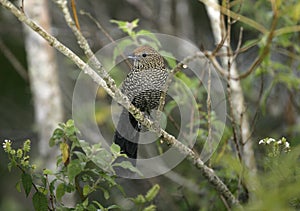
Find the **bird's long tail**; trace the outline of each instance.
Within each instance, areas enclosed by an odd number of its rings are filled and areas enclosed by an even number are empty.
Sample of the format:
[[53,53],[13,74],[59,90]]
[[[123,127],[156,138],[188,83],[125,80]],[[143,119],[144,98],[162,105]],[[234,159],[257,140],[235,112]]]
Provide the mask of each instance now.
[[126,110],[124,108],[120,116],[120,117],[114,137],[114,143],[118,144],[121,148],[121,152],[126,154],[129,158],[136,159],[137,157],[138,142],[139,136],[139,130],[140,132],[138,121]]

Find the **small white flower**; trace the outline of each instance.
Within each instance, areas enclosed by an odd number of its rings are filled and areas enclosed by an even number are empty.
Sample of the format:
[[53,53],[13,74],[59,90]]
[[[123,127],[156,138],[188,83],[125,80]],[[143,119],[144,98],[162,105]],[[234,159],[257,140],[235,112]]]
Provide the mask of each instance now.
[[290,148],[290,146],[289,142],[285,142],[285,148]]
[[259,141],[259,144],[265,144],[265,143],[264,139],[263,139]]
[[270,138],[265,142],[268,144],[269,144],[276,141],[275,139],[271,138]]
[[7,146],[7,143],[11,143],[11,140],[4,140],[3,147],[5,150]]
[[276,144],[281,145],[282,144],[282,140],[280,140],[276,142],[278,143]]

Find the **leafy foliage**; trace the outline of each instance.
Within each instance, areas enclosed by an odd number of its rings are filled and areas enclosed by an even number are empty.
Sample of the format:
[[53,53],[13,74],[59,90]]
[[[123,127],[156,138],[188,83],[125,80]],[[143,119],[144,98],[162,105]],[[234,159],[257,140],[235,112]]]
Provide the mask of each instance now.
[[[22,148],[16,150],[12,148],[12,142],[7,140],[3,144],[4,151],[8,154],[10,161],[8,165],[9,169],[13,167],[18,167],[22,172],[21,177],[21,181],[16,184],[19,191],[21,183],[27,197],[32,191],[32,186],[36,190],[32,197],[32,200],[35,210],[39,211],[50,210],[86,210],[93,211],[98,209],[105,210],[120,208],[117,204],[106,206],[97,201],[90,201],[90,196],[95,193],[102,194],[105,200],[109,200],[111,191],[114,187],[118,189],[126,199],[126,195],[121,186],[116,183],[116,176],[113,167],[116,166],[129,169],[130,171],[141,173],[129,162],[114,163],[115,159],[124,155],[120,153],[120,147],[114,144],[111,146],[110,151],[106,151],[100,144],[90,145],[86,142],[78,139],[76,135],[80,131],[75,127],[73,119],[64,123],[60,123],[58,128],[54,131],[49,143],[52,147],[58,145],[61,153],[57,159],[57,172],[53,172],[48,169],[44,169],[42,173],[35,172],[35,166],[30,163],[28,153],[30,150],[30,140],[25,141]],[[144,207],[144,210],[155,210],[155,206],[152,202],[158,193],[159,189],[159,185],[154,185],[145,196],[139,195],[135,198],[127,198],[132,201],[140,208]],[[80,200],[76,204],[74,208],[64,206],[64,196],[68,193],[76,193],[80,196]],[[49,176],[54,179],[49,180]]]

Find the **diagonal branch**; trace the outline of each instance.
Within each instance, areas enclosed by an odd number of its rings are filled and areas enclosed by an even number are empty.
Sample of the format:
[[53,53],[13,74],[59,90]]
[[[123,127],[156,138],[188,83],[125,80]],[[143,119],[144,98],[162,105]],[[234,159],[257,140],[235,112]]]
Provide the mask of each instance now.
[[25,67],[23,67],[21,63],[16,57],[5,44],[0,37],[0,52],[1,50],[3,54],[8,60],[22,78],[27,82],[28,82],[28,75],[26,70]]
[[240,14],[236,13],[225,7],[209,0],[198,0],[207,6],[212,8],[217,11],[219,11],[223,14],[228,16],[229,17],[244,23],[245,24],[250,26],[263,33],[264,34],[266,34],[268,31],[264,26],[255,21]]
[[[0,0],[1,5],[8,10],[18,18],[19,20],[27,25],[36,32],[52,46],[71,60],[82,70],[94,80],[98,85],[102,86],[111,97],[125,108],[142,124],[159,135],[164,141],[173,146],[181,153],[193,161],[194,165],[201,171],[203,175],[209,182],[226,200],[231,207],[235,205],[240,206],[239,202],[222,181],[214,172],[211,168],[207,167],[199,157],[189,148],[180,142],[174,137],[145,117],[141,111],[132,105],[126,95],[123,94],[116,86],[114,80],[110,77],[101,64],[96,58],[90,49],[85,39],[75,25],[70,25],[78,40],[80,45],[87,55],[89,55],[93,60],[93,65],[95,65],[95,70],[84,62],[73,52],[30,19],[26,15],[7,0]],[[66,15],[66,7],[62,8]],[[96,71],[94,71],[99,69],[99,76]]]

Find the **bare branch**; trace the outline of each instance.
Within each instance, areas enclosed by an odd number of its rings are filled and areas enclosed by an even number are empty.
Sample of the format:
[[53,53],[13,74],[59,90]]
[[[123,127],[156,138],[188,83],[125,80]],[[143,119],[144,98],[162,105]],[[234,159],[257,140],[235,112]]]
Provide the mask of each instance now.
[[272,5],[273,13],[273,17],[271,27],[269,32],[268,33],[267,42],[266,40],[266,45],[263,49],[262,54],[257,57],[250,67],[246,72],[242,74],[237,77],[234,77],[234,79],[241,79],[245,78],[251,74],[256,68],[256,67],[260,65],[264,59],[269,53],[273,37],[274,37],[274,35],[278,20],[279,16],[278,17],[278,12],[276,4],[274,1],[271,1]]
[[[103,27],[100,23],[99,21],[98,21],[89,13],[81,10],[80,13],[80,14],[85,15],[91,19],[96,25],[98,29],[102,31],[107,38],[113,43],[116,44],[115,40],[112,37]],[[123,52],[119,49],[117,45],[116,46],[116,47],[119,51],[120,54],[125,61],[129,68],[131,69],[132,66],[125,56]]]
[[[212,142],[212,132],[211,115],[211,97],[210,99],[211,91],[211,71],[210,66],[208,70],[208,75],[207,96],[206,105],[207,103],[207,116],[208,132],[208,136],[207,141],[210,145]],[[210,146],[211,148],[213,147],[211,146]]]
[[198,0],[201,2],[217,11],[219,11],[223,14],[228,16],[234,19],[244,23],[250,26],[263,33],[264,34],[268,33],[268,31],[264,26],[253,20],[242,15],[236,13],[223,6],[220,5],[209,0]]
[[25,68],[24,68],[20,62],[16,57],[5,44],[0,38],[0,49],[5,57],[7,58],[18,73],[25,81],[28,81],[28,75]]

